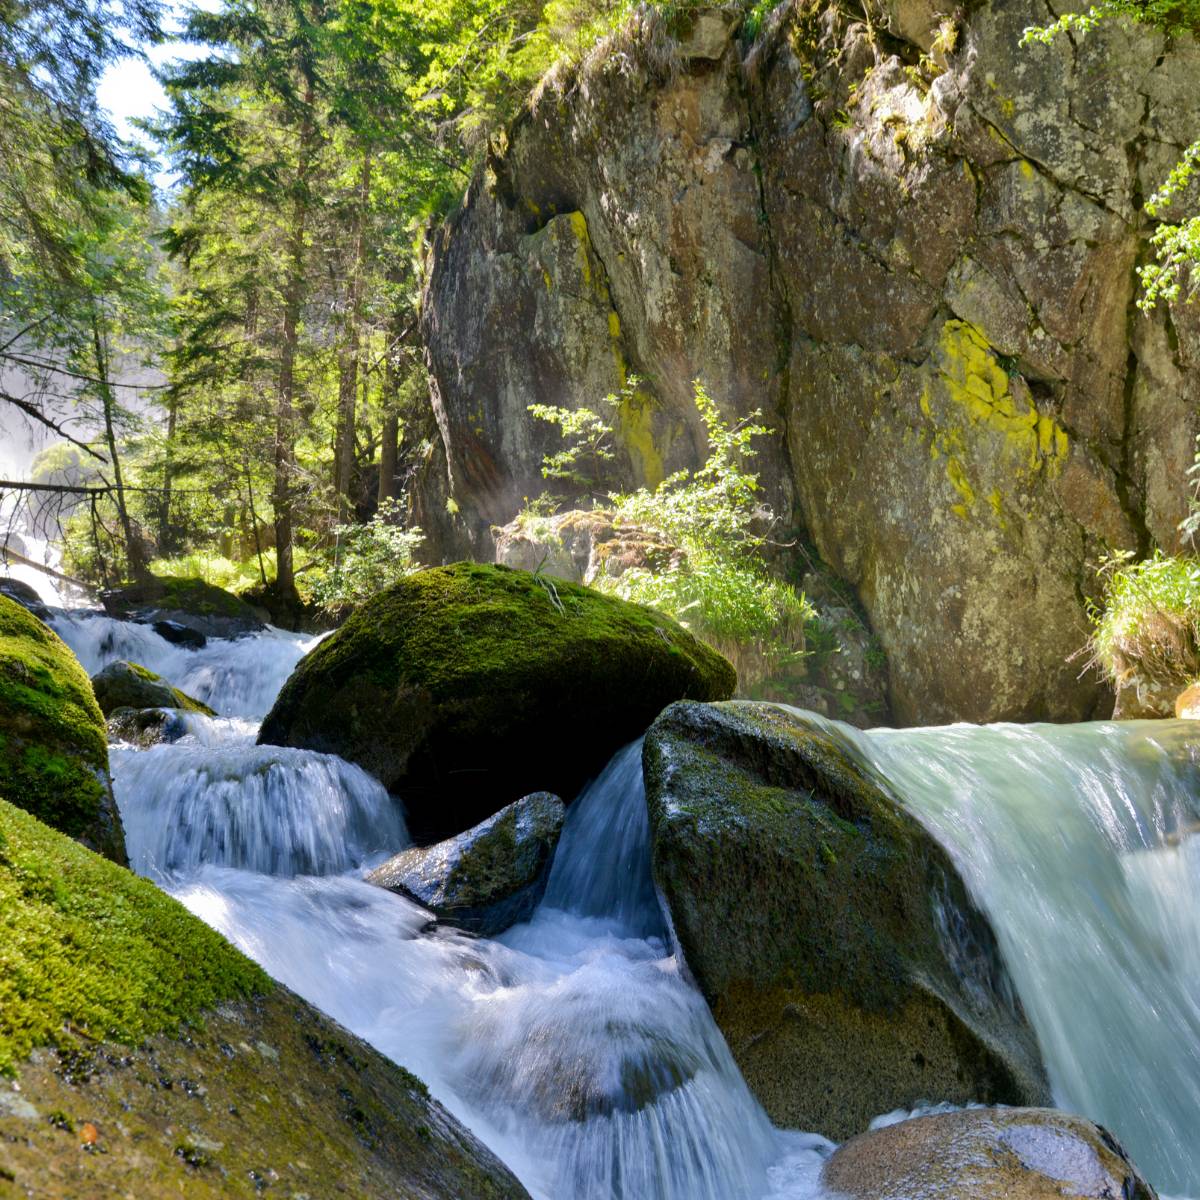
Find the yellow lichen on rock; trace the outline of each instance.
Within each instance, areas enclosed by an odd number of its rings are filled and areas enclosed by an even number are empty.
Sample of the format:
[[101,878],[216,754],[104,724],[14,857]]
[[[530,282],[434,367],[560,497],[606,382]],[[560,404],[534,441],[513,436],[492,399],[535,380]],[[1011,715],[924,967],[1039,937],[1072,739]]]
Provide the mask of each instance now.
[[[1043,413],[1031,404],[1022,404],[1014,394],[1008,374],[980,330],[967,322],[951,320],[944,325],[934,355],[934,364],[949,399],[965,409],[970,425],[984,425],[1004,435],[1011,450],[1033,471],[1046,468],[1055,473],[1061,468],[1068,454],[1068,436],[1051,416]],[[921,407],[929,416],[927,400]]]

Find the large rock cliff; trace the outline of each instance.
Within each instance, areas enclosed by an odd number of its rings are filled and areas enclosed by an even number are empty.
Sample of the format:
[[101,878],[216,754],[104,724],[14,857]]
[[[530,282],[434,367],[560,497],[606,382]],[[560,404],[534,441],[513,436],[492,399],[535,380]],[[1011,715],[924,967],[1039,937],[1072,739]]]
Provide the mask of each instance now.
[[618,413],[623,454],[613,482],[648,483],[703,456],[703,435],[690,402],[692,379],[701,378],[729,416],[762,409],[777,434],[759,461],[775,504],[856,590],[891,661],[892,708],[902,721],[1083,718],[1100,709],[1100,685],[1068,658],[1083,644],[1096,559],[1110,550],[1172,546],[1185,503],[1183,474],[1192,457],[1200,367],[1200,304],[1140,313],[1136,271],[1153,227],[1141,207],[1184,147],[1200,135],[1200,46],[1116,24],[1045,47],[1020,47],[1023,28],[1052,19],[1044,0],[992,0],[941,18],[930,0],[870,0],[869,11],[797,0],[776,9],[753,41],[730,15],[701,11],[673,35],[644,13],[556,91],[548,88],[494,151],[435,247],[423,314],[447,479],[428,472],[426,486],[440,498],[447,486],[475,547],[544,486],[538,468],[555,435],[527,413],[528,404],[590,405],[635,373],[645,381]]

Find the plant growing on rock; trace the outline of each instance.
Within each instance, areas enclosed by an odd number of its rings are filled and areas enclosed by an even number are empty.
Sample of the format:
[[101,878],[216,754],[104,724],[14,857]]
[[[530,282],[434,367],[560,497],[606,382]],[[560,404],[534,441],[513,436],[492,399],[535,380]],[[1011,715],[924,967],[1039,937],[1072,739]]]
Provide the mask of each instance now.
[[[803,594],[768,573],[759,555],[774,516],[761,500],[759,476],[748,468],[755,438],[770,435],[757,410],[735,425],[727,424],[701,382],[694,382],[694,401],[708,436],[709,456],[698,469],[675,472],[656,487],[609,495],[607,503],[617,525],[649,532],[677,549],[679,553],[646,555],[646,563],[606,567],[591,583],[602,591],[667,612],[734,661],[742,688],[752,686],[804,656],[804,624],[814,613]],[[558,425],[571,444],[543,461],[545,476],[587,484],[590,499],[599,483],[598,469],[613,459],[613,419],[622,402],[638,385],[632,378],[620,394],[604,397],[605,415],[586,408],[569,413],[539,405],[531,408],[534,415]],[[516,520],[532,524],[539,516],[526,510]]]
[[1175,696],[1200,678],[1200,559],[1189,556],[1170,557],[1159,551],[1150,558],[1136,563],[1128,551],[1103,560],[1100,573],[1105,585],[1105,602],[1092,608],[1094,627],[1090,642],[1091,660],[1118,688],[1118,716],[1173,715]]
[[[1189,145],[1161,186],[1145,203],[1144,212],[1159,223],[1149,239],[1157,260],[1138,268],[1144,292],[1138,303],[1145,312],[1154,308],[1159,301],[1174,302],[1188,289],[1188,302],[1193,301],[1198,293],[1194,284],[1189,284],[1190,272],[1200,266],[1200,213],[1185,215],[1175,222],[1167,218],[1175,206],[1185,201],[1200,168],[1200,140]],[[1103,0],[1082,12],[1068,13],[1046,26],[1026,29],[1022,44],[1048,44],[1063,33],[1085,35],[1105,20],[1117,18],[1157,27],[1169,35],[1190,33],[1200,38],[1200,0]]]

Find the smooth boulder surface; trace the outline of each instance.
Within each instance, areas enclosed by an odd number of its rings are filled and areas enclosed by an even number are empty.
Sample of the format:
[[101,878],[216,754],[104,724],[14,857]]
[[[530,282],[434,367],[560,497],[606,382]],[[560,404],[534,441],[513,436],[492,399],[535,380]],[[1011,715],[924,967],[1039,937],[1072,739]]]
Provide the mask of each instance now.
[[565,812],[561,799],[545,791],[524,797],[465,833],[428,847],[412,847],[394,856],[367,876],[367,881],[401,894],[433,912],[440,920],[488,938],[529,917],[545,891],[552,856],[562,830]]
[[112,617],[151,625],[169,621],[204,637],[229,638],[262,631],[266,626],[251,606],[230,592],[197,578],[165,576],[104,593],[101,599],[106,612]]
[[404,800],[409,829],[417,842],[432,842],[467,829],[519,797],[544,789],[570,799],[618,748],[639,736],[664,706],[680,698],[717,699],[731,695],[737,680],[729,663],[667,616],[577,585],[499,566],[462,563],[417,572],[369,600],[300,662],[262,725],[259,742],[332,752],[363,767]]
[[67,646],[50,628],[14,600],[0,595],[0,797],[20,806],[56,829],[120,863],[126,862],[124,837],[110,779],[105,724],[85,671]]
[[0,1078],[0,1190],[7,1196],[99,1200],[175,1196],[196,1200],[267,1195],[393,1197],[417,1200],[517,1200],[527,1195],[506,1168],[431,1097],[422,1083],[269,978],[224,939],[153,884],[91,853],[11,805],[0,802],[0,1070],[11,1078]]
[[914,1118],[858,1136],[837,1150],[823,1167],[822,1184],[847,1200],[1058,1200],[1064,1196],[1090,1200],[1156,1200],[1156,1194],[1108,1131],[1083,1118],[1050,1109],[1006,1109],[973,1109]]
[[777,1125],[817,1131],[838,1141],[865,1128],[874,1115],[928,1101],[1037,1104],[1049,1102],[1049,1090],[1036,1042],[1017,1001],[993,935],[945,852],[910,814],[871,780],[831,737],[772,705],[678,703],[666,710],[647,733],[644,755],[654,871],[685,957],[751,1089]]
[[107,716],[120,708],[146,709],[153,708],[173,708],[215,716],[215,712],[206,705],[169,684],[166,680],[139,664],[123,660],[108,664],[90,680],[101,711]]

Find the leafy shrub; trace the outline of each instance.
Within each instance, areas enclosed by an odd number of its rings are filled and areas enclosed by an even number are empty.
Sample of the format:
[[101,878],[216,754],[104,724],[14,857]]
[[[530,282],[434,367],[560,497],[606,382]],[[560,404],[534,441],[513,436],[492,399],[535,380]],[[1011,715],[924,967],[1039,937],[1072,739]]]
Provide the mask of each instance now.
[[1129,554],[1115,556],[1103,563],[1102,572],[1106,587],[1104,606],[1092,609],[1094,627],[1090,645],[1094,664],[1118,685],[1133,676],[1155,683],[1184,686],[1200,678],[1200,559],[1189,556],[1168,556],[1159,551],[1150,558],[1136,563]]
[[[661,565],[631,566],[618,573],[602,573],[590,582],[598,589],[666,612],[728,656],[737,668],[742,687],[751,686],[803,656],[805,623],[814,613],[802,594],[768,573],[759,554],[774,516],[759,498],[759,478],[746,465],[754,455],[752,440],[771,432],[758,422],[759,412],[732,427],[723,420],[715,403],[698,380],[694,385],[694,399],[708,436],[709,456],[699,469],[674,473],[657,487],[609,496],[607,505],[617,524],[650,532],[680,549],[680,555],[658,555]],[[632,397],[639,382],[631,378],[621,395],[604,397],[605,416],[587,408],[571,412],[534,405],[534,415],[558,425],[569,445],[545,460],[544,475],[597,486],[598,470],[614,456],[612,420],[624,399]],[[532,531],[548,523],[543,505],[537,512],[527,508],[516,520]]]
[[406,529],[402,524],[403,511],[398,501],[390,498],[382,503],[373,519],[365,524],[338,525],[334,530],[337,540],[332,565],[312,578],[310,589],[312,599],[329,612],[361,603],[404,576],[420,569],[413,556],[425,537],[419,528]]

